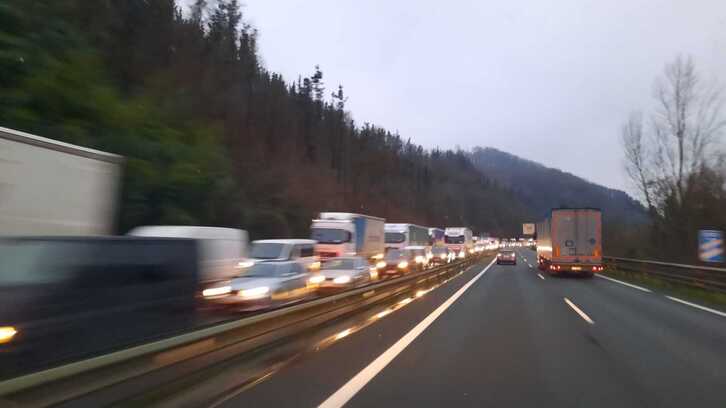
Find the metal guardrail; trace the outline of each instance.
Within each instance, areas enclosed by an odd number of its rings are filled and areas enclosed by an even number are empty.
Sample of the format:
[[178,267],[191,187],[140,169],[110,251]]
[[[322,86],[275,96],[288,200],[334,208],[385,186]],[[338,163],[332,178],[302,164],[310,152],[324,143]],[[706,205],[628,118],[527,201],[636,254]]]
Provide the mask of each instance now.
[[634,274],[641,274],[645,276],[651,276],[673,284],[684,285],[690,287],[725,293],[726,293],[726,268],[709,267],[705,266],[691,265],[625,258],[613,257],[603,257],[608,268],[614,270]]
[[47,406],[61,403],[118,386],[126,388],[137,388],[132,383],[147,388],[184,376],[242,353],[250,351],[327,322],[339,317],[393,297],[431,279],[448,277],[482,260],[479,256],[403,276],[398,278],[380,281],[363,287],[278,309],[115,352],[14,378],[0,382],[0,406]]

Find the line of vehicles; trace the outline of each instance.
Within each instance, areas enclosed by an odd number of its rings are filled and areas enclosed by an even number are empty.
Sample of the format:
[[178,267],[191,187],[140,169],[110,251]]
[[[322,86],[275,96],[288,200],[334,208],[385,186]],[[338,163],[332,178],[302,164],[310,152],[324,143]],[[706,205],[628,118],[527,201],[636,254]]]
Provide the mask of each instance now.
[[[202,297],[210,303],[234,306],[243,310],[255,310],[277,306],[318,294],[325,294],[364,285],[376,280],[399,276],[463,258],[482,251],[484,247],[475,245],[471,239],[471,231],[467,228],[444,228],[444,239],[439,241],[429,232],[436,229],[405,223],[386,223],[384,219],[362,214],[338,212],[322,212],[311,223],[311,239],[285,239],[253,241],[248,256],[229,262],[226,272],[215,274],[214,279],[203,282]],[[446,236],[454,238],[455,243],[446,243]],[[173,227],[155,227],[167,230]],[[153,227],[142,227],[147,231]]]
[[256,310],[276,307],[307,298],[363,285],[375,280],[402,275],[463,258],[484,249],[474,242],[470,228],[433,228],[401,223],[387,223],[382,217],[340,212],[321,212],[311,223],[310,238],[250,240],[246,230],[205,226],[140,226],[121,236],[112,236],[115,207],[124,158],[0,127],[0,304],[0,378],[4,367],[30,367],[48,352],[60,361],[79,351],[90,352],[194,324],[191,311],[230,305],[236,310]]

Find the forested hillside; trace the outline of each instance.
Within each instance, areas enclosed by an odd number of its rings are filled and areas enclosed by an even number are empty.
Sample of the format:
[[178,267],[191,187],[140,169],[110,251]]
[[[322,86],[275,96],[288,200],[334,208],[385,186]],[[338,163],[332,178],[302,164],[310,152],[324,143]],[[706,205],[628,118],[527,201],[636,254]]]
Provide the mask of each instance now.
[[262,66],[257,48],[257,31],[247,23],[236,0],[219,0],[212,9],[198,0],[189,13],[183,13],[175,0],[88,1],[84,0],[6,0],[0,3],[0,125],[127,156],[118,224],[120,233],[140,224],[196,224],[248,228],[254,237],[304,236],[314,213],[321,210],[348,210],[382,216],[393,221],[437,225],[465,225],[499,234],[515,233],[529,212],[511,193],[477,171],[464,151],[428,151],[410,141],[417,135],[400,135],[374,125],[355,123],[345,106],[348,96],[339,84],[326,84],[322,69],[317,67],[297,78],[283,78],[270,67]]
[[508,188],[528,207],[538,220],[544,218],[551,208],[562,207],[593,207],[602,209],[606,220],[615,222],[640,223],[647,221],[646,212],[643,206],[623,191],[608,188],[588,181],[569,173],[542,165],[493,148],[474,148],[470,157],[475,166],[488,177],[497,181]]

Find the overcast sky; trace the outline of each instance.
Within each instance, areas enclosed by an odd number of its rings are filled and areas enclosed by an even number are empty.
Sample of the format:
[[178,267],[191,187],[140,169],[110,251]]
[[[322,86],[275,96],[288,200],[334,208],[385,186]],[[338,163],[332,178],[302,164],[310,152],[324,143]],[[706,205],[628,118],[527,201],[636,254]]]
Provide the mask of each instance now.
[[244,17],[260,30],[259,46],[267,68],[281,73],[289,80],[312,73],[315,63],[321,66],[327,88],[331,91],[341,83],[350,99],[347,106],[358,123],[371,122],[399,132],[425,147],[490,146],[573,173],[595,182],[631,191],[622,169],[619,127],[631,110],[651,107],[652,83],[665,64],[679,53],[693,55],[697,69],[707,76],[726,80],[726,0],[551,0],[516,0],[498,1],[470,0],[245,0]]

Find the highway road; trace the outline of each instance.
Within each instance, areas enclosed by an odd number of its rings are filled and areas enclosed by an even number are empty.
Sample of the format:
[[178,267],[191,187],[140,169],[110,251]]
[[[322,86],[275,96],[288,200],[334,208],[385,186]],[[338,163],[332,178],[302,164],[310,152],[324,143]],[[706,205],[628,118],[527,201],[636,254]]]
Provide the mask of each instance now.
[[449,406],[632,407],[725,407],[726,399],[726,315],[696,308],[655,293],[599,277],[588,279],[539,275],[533,250],[520,249],[517,266],[480,265],[425,295],[317,352],[311,352],[252,386],[219,400],[216,406],[231,407],[256,406],[322,406],[326,407],[415,406],[436,407]]

